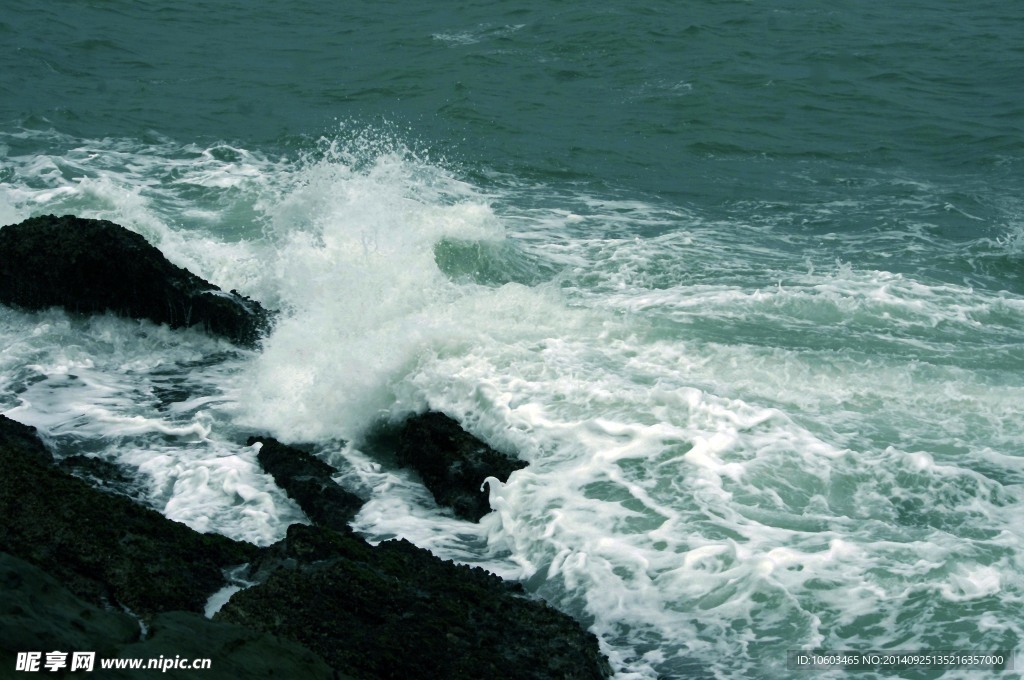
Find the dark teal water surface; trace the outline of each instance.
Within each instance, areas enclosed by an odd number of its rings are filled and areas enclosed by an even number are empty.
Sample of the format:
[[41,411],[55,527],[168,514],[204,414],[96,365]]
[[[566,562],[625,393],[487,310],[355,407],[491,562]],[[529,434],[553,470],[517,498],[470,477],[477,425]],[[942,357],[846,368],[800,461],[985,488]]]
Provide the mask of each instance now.
[[[1020,186],[1024,145],[1024,7],[1012,2],[770,2],[539,3],[535,4],[348,2],[302,0],[295,2],[11,2],[0,15],[0,120],[6,126],[48,127],[83,137],[131,137],[154,131],[181,141],[217,140],[272,147],[331,132],[337,120],[371,123],[386,119],[427,147],[470,166],[529,176],[608,184],[721,210],[742,201],[822,202],[852,195],[879,200],[903,198],[893,178],[933,184],[987,221],[1005,220]],[[966,236],[973,226],[951,218],[941,225]],[[869,216],[856,216],[852,226],[874,227]]]

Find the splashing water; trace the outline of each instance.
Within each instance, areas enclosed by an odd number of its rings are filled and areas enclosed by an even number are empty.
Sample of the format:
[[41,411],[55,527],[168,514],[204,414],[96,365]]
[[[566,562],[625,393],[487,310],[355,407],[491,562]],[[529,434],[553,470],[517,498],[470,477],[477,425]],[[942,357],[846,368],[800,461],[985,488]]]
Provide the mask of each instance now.
[[[261,352],[240,351],[219,340],[121,319],[1,310],[3,412],[41,428],[62,453],[81,450],[138,471],[144,501],[192,527],[267,544],[302,514],[259,469],[244,437],[256,431],[307,443],[341,470],[340,481],[370,498],[354,525],[372,541],[400,535],[440,554],[517,579],[597,632],[620,678],[784,676],[787,649],[1018,649],[1024,542],[1018,520],[1022,501],[1023,301],[1013,291],[931,278],[920,271],[890,271],[853,252],[840,262],[818,235],[781,237],[759,224],[713,220],[679,206],[502,178],[471,184],[452,168],[377,132],[365,131],[320,142],[298,159],[274,159],[234,146],[45,137],[48,153],[5,156],[0,212],[6,223],[48,211],[116,220],[152,239],[174,262],[284,312]],[[414,477],[376,456],[367,436],[377,424],[427,408],[445,411],[496,448],[512,451],[531,464],[489,490],[493,512],[473,526],[438,508]],[[865,252],[890,247],[896,235],[863,235]],[[1019,256],[1019,229],[998,243],[1008,257]],[[987,252],[979,239],[971,257]]]

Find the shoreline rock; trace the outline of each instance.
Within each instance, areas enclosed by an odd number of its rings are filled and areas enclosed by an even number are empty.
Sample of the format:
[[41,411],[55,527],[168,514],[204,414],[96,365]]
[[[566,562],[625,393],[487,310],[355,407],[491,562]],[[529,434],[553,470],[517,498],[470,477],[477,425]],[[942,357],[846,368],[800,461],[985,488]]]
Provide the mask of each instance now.
[[409,418],[399,427],[395,457],[401,465],[415,469],[438,504],[451,508],[458,517],[475,523],[491,511],[488,493],[483,483],[487,477],[494,477],[505,483],[511,473],[527,466],[526,462],[513,458],[494,449],[464,430],[458,422],[440,412],[427,412]]
[[[100,491],[59,469],[33,429],[0,415],[0,551],[25,561],[7,569],[7,579],[24,583],[41,578],[36,569],[60,581],[60,588],[44,584],[30,611],[16,597],[0,598],[0,609],[36,631],[41,641],[54,630],[43,619],[57,625],[98,609],[117,616],[104,617],[93,646],[126,657],[176,654],[213,658],[217,675],[241,678],[280,673],[280,677],[299,677],[284,669],[299,667],[310,671],[301,677],[324,677],[324,662],[338,678],[559,678],[587,680],[609,677],[611,671],[595,637],[570,617],[527,595],[519,584],[509,583],[486,571],[444,561],[402,539],[372,546],[343,524],[339,530],[293,524],[284,540],[266,549],[191,530],[125,498]],[[210,621],[198,616],[210,595],[224,585],[225,567],[249,562],[251,574],[261,583],[235,594]],[[142,616],[151,630],[147,640],[125,641],[127,618],[120,607]],[[35,649],[12,649],[0,644],[0,657]],[[90,626],[73,624],[78,633]]]
[[[17,653],[27,651],[96,652],[94,672],[105,678],[138,678],[139,670],[100,670],[99,659],[176,659],[212,659],[211,667],[199,673],[202,677],[218,680],[263,679],[269,677],[340,680],[323,659],[299,644],[237,625],[210,621],[196,614],[185,612],[166,612],[157,614],[149,621],[147,638],[141,640],[138,622],[127,614],[102,608],[77,597],[54,578],[37,567],[12,555],[0,551],[0,670],[0,676],[15,668]],[[160,676],[171,678],[194,678],[197,672],[170,670]]]
[[271,437],[250,437],[247,442],[248,447],[258,443],[262,444],[257,459],[265,471],[273,476],[275,481],[300,507],[314,524],[335,530],[344,531],[363,505],[362,499],[339,486],[332,477],[338,470],[310,454],[282,443]]
[[123,496],[105,493],[55,467],[48,449],[32,434],[35,430],[0,415],[0,550],[26,560],[59,579],[76,595],[92,603],[124,606],[144,617],[161,611],[180,610],[202,613],[207,598],[223,585],[223,569],[251,561],[259,551],[255,546],[212,534],[201,534]]
[[474,680],[478,678],[594,680],[606,679],[611,672],[594,636],[569,617],[526,595],[519,583],[509,583],[484,570],[444,561],[404,540],[391,540],[373,547],[354,534],[292,524],[285,539],[269,549],[253,569],[269,574],[261,585],[236,594],[215,616],[213,620],[237,623],[304,644],[338,670],[360,678],[392,678]]
[[270,327],[272,315],[257,302],[232,291],[228,293],[190,272],[169,262],[160,251],[140,235],[112,222],[77,217],[45,215],[0,228],[0,302],[30,310],[59,306],[73,313],[99,313],[110,311],[118,315],[164,323],[173,328],[200,326],[241,346],[255,347]]

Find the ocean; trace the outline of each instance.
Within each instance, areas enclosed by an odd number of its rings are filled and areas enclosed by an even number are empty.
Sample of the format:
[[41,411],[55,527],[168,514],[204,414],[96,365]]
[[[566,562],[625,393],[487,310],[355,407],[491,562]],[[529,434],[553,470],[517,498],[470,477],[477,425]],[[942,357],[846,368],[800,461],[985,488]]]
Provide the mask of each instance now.
[[[86,453],[131,469],[138,500],[198,530],[269,545],[304,515],[259,467],[245,437],[263,433],[306,445],[340,470],[339,482],[369,499],[353,526],[371,542],[402,536],[438,555],[513,578],[596,633],[619,679],[841,677],[842,671],[797,671],[786,663],[799,650],[1013,651],[1024,668],[1024,83],[1024,4],[1013,2],[742,0],[502,4],[225,0],[42,2],[9,0],[0,17],[0,225],[48,213],[108,219],[141,233],[178,265],[283,312],[260,351],[244,350],[203,334],[123,319],[0,309],[0,412],[38,428],[59,454]],[[375,444],[381,427],[428,408],[445,412],[493,446],[530,464],[489,489],[492,512],[477,525],[456,519]],[[990,678],[991,671],[879,668],[863,677]]]

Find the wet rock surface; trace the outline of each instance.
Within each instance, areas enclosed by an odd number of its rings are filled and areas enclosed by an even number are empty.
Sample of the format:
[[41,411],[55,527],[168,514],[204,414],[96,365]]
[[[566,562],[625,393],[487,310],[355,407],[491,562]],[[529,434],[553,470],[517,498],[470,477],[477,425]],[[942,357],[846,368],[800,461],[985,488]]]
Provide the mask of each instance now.
[[94,488],[111,493],[122,495],[133,499],[142,493],[140,480],[138,476],[131,468],[113,463],[94,456],[89,456],[78,454],[74,454],[61,459],[58,464],[61,469],[88,482]]
[[71,312],[84,313],[112,312],[119,315],[165,323],[174,328],[198,326],[243,346],[254,347],[270,326],[271,314],[258,303],[235,292],[226,292],[188,271],[169,262],[160,251],[140,235],[112,222],[74,217],[47,215],[0,228],[0,302],[31,310],[60,306]]
[[509,584],[486,571],[442,560],[406,541],[386,541],[373,547],[350,532],[334,532],[315,527],[292,525],[285,540],[268,549],[253,567],[266,576],[263,585],[237,593],[216,616],[214,620],[233,622],[298,641],[325,658],[335,669],[359,678],[532,678],[605,678],[609,673],[607,662],[600,653],[596,638],[567,616],[526,595],[518,584]]
[[[0,554],[0,626],[0,640],[12,640],[0,645],[0,661],[9,669],[15,652],[76,647],[80,651],[104,651],[123,658],[187,657],[212,659],[215,667],[203,677],[472,678],[605,678],[611,673],[594,637],[567,616],[484,570],[447,562],[403,540],[370,545],[340,522],[340,529],[293,525],[283,541],[265,548],[198,533],[124,497],[101,492],[58,468],[32,429],[0,415]],[[211,622],[198,616],[210,595],[224,585],[224,568],[249,562],[251,578],[261,583],[234,595]],[[281,457],[320,484],[331,467],[304,459],[279,443]],[[194,677],[195,671],[170,671],[166,677]],[[139,637],[139,620],[148,625],[148,636]],[[115,670],[103,677],[121,677]]]
[[[56,579],[30,563],[6,553],[0,552],[0,650],[12,660],[16,652],[62,650],[93,651],[102,656],[113,656],[119,646],[139,640],[141,630],[138,622],[125,613],[104,608],[75,596]],[[6,658],[0,669],[0,675],[15,668],[13,663],[8,664]]]
[[458,517],[475,522],[491,511],[484,482],[487,477],[494,477],[504,483],[512,472],[527,466],[526,462],[515,459],[492,448],[463,429],[459,423],[442,413],[428,412],[410,418],[400,426],[397,437],[396,458],[399,464],[413,468],[418,473],[438,504],[451,508]]
[[259,550],[255,546],[210,534],[200,534],[122,496],[104,493],[56,468],[44,445],[31,435],[32,429],[0,415],[0,550],[25,559],[60,579],[73,593],[92,603],[122,605],[141,615],[171,610],[202,612],[208,596],[223,585],[223,568],[251,561]]
[[314,524],[336,530],[346,530],[350,521],[357,514],[363,503],[362,499],[341,487],[331,478],[338,472],[334,468],[312,455],[296,448],[286,445],[271,437],[250,437],[246,445],[251,446],[258,442],[262,444],[257,457],[263,469],[274,477],[275,481],[302,509]]
[[[340,678],[322,659],[299,644],[237,625],[214,622],[189,612],[169,612],[157,614],[150,621],[144,638],[138,621],[127,614],[96,606],[74,595],[53,577],[25,561],[5,553],[0,553],[0,677],[14,669],[18,652],[32,651],[46,653],[56,650],[69,654],[73,652],[95,652],[94,669],[71,677],[134,678],[147,671],[102,669],[100,659],[210,659],[210,668],[201,670],[148,670],[167,678],[208,678],[223,679],[306,678],[327,680]],[[39,670],[48,677],[64,677],[64,672]]]

